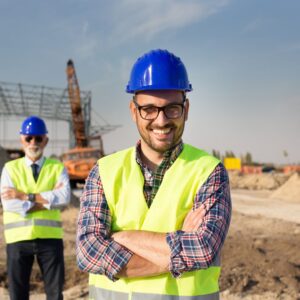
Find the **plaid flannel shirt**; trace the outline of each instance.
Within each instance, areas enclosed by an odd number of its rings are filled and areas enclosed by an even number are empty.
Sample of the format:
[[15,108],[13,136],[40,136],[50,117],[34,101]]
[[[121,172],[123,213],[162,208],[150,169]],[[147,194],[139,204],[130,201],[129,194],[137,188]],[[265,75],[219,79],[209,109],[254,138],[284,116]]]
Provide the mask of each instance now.
[[[183,272],[208,268],[220,250],[224,242],[229,227],[231,215],[231,201],[228,176],[226,170],[220,162],[194,197],[193,209],[197,208],[203,203],[209,208],[198,231],[194,232],[175,231],[166,234],[166,240],[171,250],[169,269],[174,277],[179,277]],[[81,204],[78,220],[77,239],[77,261],[79,268],[84,271],[96,274],[102,274],[114,281],[117,280],[116,276],[129,261],[133,253],[110,238],[111,232],[111,216],[102,185],[98,164],[96,164],[89,174],[80,200]],[[136,148],[136,161],[140,165],[144,178],[144,192],[146,203],[150,206],[163,179],[164,174],[177,158],[183,149],[182,142],[173,149],[166,152],[163,161],[154,173],[143,164],[140,158],[140,141]]]

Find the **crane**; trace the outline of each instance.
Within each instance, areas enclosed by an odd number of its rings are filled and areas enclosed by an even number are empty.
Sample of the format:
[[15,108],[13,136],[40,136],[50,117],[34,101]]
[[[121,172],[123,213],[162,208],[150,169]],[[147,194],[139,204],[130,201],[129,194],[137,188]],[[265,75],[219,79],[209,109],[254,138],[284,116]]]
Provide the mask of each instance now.
[[86,133],[83,114],[81,105],[80,96],[80,90],[73,61],[70,59],[67,63],[66,71],[68,84],[68,91],[71,109],[73,124],[73,128],[75,137],[76,147],[88,147],[88,141]]
[[[72,117],[72,123],[75,140],[75,147],[62,154],[62,160],[68,172],[70,180],[71,187],[76,187],[78,183],[84,183],[91,169],[95,164],[99,158],[101,158],[104,154],[101,136],[93,137],[89,137],[87,132],[88,130],[85,122],[80,99],[80,90],[79,86],[73,61],[70,59],[67,63],[66,71],[68,84],[68,91]],[[100,142],[100,147],[98,148],[89,147],[89,140],[98,138]]]

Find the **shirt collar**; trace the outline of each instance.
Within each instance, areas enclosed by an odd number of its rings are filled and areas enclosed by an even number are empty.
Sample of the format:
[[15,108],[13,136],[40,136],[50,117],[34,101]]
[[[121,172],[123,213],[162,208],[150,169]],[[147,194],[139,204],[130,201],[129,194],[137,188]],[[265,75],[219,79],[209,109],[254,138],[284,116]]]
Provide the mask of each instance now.
[[27,167],[30,167],[33,163],[38,165],[40,169],[43,164],[45,159],[45,157],[43,156],[38,160],[34,162],[29,158],[26,155],[25,158],[25,163]]
[[[174,162],[178,157],[182,151],[183,149],[183,144],[182,139],[177,145],[170,149],[165,152],[164,155],[163,161],[169,160],[171,166]],[[136,160],[139,165],[143,168],[145,168],[146,167],[142,161],[141,156],[141,141],[139,140],[136,145]]]

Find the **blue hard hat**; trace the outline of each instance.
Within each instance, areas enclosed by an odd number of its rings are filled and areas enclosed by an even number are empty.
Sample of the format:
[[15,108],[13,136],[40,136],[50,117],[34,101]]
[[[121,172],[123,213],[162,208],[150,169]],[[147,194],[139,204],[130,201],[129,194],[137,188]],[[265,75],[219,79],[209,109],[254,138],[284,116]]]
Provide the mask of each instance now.
[[20,134],[27,135],[44,135],[48,133],[45,123],[42,119],[36,116],[31,116],[29,117],[23,121],[20,131]]
[[135,93],[139,91],[152,90],[180,90],[186,92],[192,91],[192,86],[189,82],[186,69],[180,58],[166,50],[157,49],[149,52],[140,57],[133,66],[128,84],[126,88],[126,93]]

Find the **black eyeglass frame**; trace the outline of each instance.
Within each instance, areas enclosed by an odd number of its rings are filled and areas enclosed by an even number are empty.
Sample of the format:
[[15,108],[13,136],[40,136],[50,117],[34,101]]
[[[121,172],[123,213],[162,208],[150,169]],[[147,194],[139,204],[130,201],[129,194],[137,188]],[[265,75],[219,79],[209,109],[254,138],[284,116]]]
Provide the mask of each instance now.
[[[184,97],[182,103],[173,103],[160,107],[153,105],[147,105],[141,106],[136,102],[135,98],[133,98],[133,102],[138,111],[141,118],[148,121],[152,121],[156,119],[161,111],[163,111],[164,114],[167,119],[177,119],[181,117],[184,111],[186,101],[186,97]],[[179,116],[173,117],[169,117],[166,113],[165,109],[172,106],[180,106],[181,108],[181,113]],[[146,108],[155,108],[157,109],[157,113],[155,118],[146,118],[142,116],[141,110]]]
[[28,143],[30,143],[33,138],[36,141],[34,142],[41,143],[42,143],[44,139],[44,136],[42,135],[32,136],[34,135],[26,135],[24,138],[24,140]]

